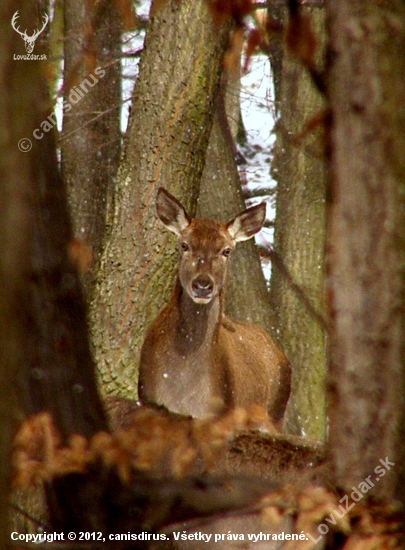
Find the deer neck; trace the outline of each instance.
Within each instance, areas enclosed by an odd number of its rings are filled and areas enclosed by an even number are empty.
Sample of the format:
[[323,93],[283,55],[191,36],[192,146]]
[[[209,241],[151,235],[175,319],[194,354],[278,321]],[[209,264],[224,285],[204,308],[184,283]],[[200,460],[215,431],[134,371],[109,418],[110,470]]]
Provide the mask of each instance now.
[[182,287],[179,280],[177,280],[175,291],[175,297],[179,314],[177,320],[176,333],[179,345],[186,347],[190,351],[195,351],[206,345],[210,346],[217,332],[220,320],[222,316],[222,295],[218,295],[207,304],[196,304]]

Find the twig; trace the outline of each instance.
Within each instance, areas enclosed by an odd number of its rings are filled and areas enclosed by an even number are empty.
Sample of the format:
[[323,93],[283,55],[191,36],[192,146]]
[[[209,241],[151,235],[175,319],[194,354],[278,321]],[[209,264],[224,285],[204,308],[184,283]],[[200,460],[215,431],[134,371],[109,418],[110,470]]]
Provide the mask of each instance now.
[[11,501],[10,506],[14,509],[24,517],[42,529],[46,530],[50,530],[51,528],[43,522],[39,520],[33,516],[23,509],[18,505]]
[[329,332],[329,326],[327,321],[322,314],[315,309],[311,303],[305,292],[298,283],[296,283],[281,257],[268,243],[262,245],[268,253],[272,264],[278,269],[288,286],[311,316],[325,332]]

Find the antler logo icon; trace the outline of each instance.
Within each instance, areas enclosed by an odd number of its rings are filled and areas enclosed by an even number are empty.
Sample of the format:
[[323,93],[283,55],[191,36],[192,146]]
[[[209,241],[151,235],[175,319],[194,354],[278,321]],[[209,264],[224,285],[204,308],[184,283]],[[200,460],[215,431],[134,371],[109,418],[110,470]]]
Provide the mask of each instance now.
[[25,47],[28,54],[32,53],[35,45],[35,41],[42,32],[47,24],[49,20],[48,14],[44,14],[44,21],[43,25],[41,29],[33,32],[32,36],[27,35],[27,29],[25,32],[21,32],[17,26],[16,28],[16,24],[18,17],[18,9],[14,15],[11,22],[12,27],[15,31],[21,35],[25,43]]

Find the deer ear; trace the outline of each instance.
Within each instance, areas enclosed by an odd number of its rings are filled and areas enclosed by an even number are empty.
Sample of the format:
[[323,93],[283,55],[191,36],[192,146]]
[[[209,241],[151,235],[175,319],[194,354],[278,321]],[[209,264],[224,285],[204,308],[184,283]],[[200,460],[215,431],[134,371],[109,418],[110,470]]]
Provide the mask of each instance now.
[[178,200],[162,187],[159,187],[156,200],[156,206],[158,217],[167,228],[178,236],[186,229],[191,221],[187,213],[182,205]]
[[231,237],[237,242],[243,241],[247,240],[260,231],[264,223],[266,214],[266,203],[263,202],[258,205],[254,206],[243,211],[227,224],[227,229]]

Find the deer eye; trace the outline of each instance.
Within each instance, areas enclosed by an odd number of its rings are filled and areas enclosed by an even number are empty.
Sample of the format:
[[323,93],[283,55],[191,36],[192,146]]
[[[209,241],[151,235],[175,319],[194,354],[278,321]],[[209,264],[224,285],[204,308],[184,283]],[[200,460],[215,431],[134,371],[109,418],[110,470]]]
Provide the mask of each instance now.
[[231,251],[231,249],[230,248],[226,248],[222,251],[222,255],[226,257],[228,257],[230,255]]
[[182,251],[184,251],[184,252],[189,250],[189,246],[186,242],[182,242],[180,246],[181,246]]

